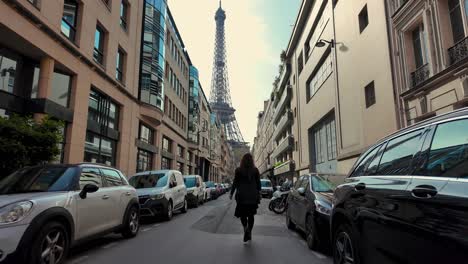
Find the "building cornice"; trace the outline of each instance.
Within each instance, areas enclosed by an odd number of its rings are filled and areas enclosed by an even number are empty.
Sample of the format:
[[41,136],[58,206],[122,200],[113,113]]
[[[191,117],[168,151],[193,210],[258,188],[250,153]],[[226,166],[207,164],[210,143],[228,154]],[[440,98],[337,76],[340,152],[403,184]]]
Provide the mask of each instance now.
[[[286,56],[287,58],[291,58],[299,40],[303,34],[303,30],[312,9],[313,4],[318,0],[303,0],[298,14],[296,18],[296,20],[289,42],[286,51]],[[324,1],[328,1],[326,0],[321,0]]]

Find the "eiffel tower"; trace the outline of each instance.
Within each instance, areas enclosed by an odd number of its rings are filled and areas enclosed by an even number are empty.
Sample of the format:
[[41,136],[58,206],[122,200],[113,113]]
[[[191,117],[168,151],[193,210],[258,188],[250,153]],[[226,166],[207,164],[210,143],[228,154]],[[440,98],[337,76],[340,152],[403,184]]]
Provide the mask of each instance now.
[[211,108],[216,115],[225,132],[226,138],[230,145],[234,148],[248,148],[247,144],[244,140],[238,125],[235,115],[235,110],[232,106],[228,76],[226,52],[225,31],[225,26],[226,14],[222,7],[221,0],[220,0],[218,9],[215,16],[216,26],[216,32],[214,56],[210,101]]

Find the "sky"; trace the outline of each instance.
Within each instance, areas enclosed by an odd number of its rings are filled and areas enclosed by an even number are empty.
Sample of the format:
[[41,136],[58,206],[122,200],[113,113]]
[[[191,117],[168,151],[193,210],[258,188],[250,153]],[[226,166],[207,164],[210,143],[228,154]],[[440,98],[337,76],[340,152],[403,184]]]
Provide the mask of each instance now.
[[[278,73],[281,51],[287,48],[288,41],[302,0],[222,0],[222,6],[226,13],[226,46],[230,88],[233,106],[236,110],[236,117],[245,141],[250,142],[251,147],[256,133],[258,112],[263,110],[263,101],[269,98],[274,78]],[[199,71],[201,84],[208,98],[210,93],[216,27],[214,19],[215,13],[219,6],[219,0],[168,0],[168,4],[193,64]]]

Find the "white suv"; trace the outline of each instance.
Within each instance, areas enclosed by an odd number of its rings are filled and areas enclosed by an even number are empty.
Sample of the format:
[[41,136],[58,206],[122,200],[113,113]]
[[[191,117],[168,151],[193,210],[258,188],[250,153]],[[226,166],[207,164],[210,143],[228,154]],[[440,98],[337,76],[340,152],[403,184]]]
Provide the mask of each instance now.
[[129,179],[130,184],[137,189],[138,196],[141,209],[140,212],[142,216],[153,217],[162,216],[167,220],[172,220],[173,212],[179,210],[184,213],[186,213],[188,209],[187,196],[187,191],[181,172],[174,170],[160,170],[156,171],[140,172]]
[[188,176],[184,176],[184,182],[186,186],[187,190],[187,199],[190,206],[197,207],[201,204],[203,204],[205,200],[205,186],[201,177],[202,176],[196,175],[186,175]]
[[139,206],[135,189],[129,185],[126,179],[121,172],[109,167],[92,164],[80,164],[76,165],[49,165],[23,168],[0,180],[0,262],[11,263],[63,263],[70,247],[94,235],[112,232],[121,232],[124,237],[133,237],[137,235],[139,228]]

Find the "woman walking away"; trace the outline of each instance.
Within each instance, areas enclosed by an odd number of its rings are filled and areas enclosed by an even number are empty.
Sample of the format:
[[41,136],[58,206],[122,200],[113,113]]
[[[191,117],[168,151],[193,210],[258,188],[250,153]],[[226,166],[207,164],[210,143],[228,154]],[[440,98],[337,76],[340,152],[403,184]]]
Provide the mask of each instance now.
[[260,192],[261,188],[259,170],[255,167],[251,153],[246,153],[243,157],[241,161],[240,167],[236,169],[235,176],[230,195],[230,200],[236,191],[236,195],[235,197],[237,204],[235,211],[235,216],[241,219],[241,222],[244,228],[244,242],[251,240],[251,234],[254,223],[254,216],[257,212],[258,206],[260,202]]

